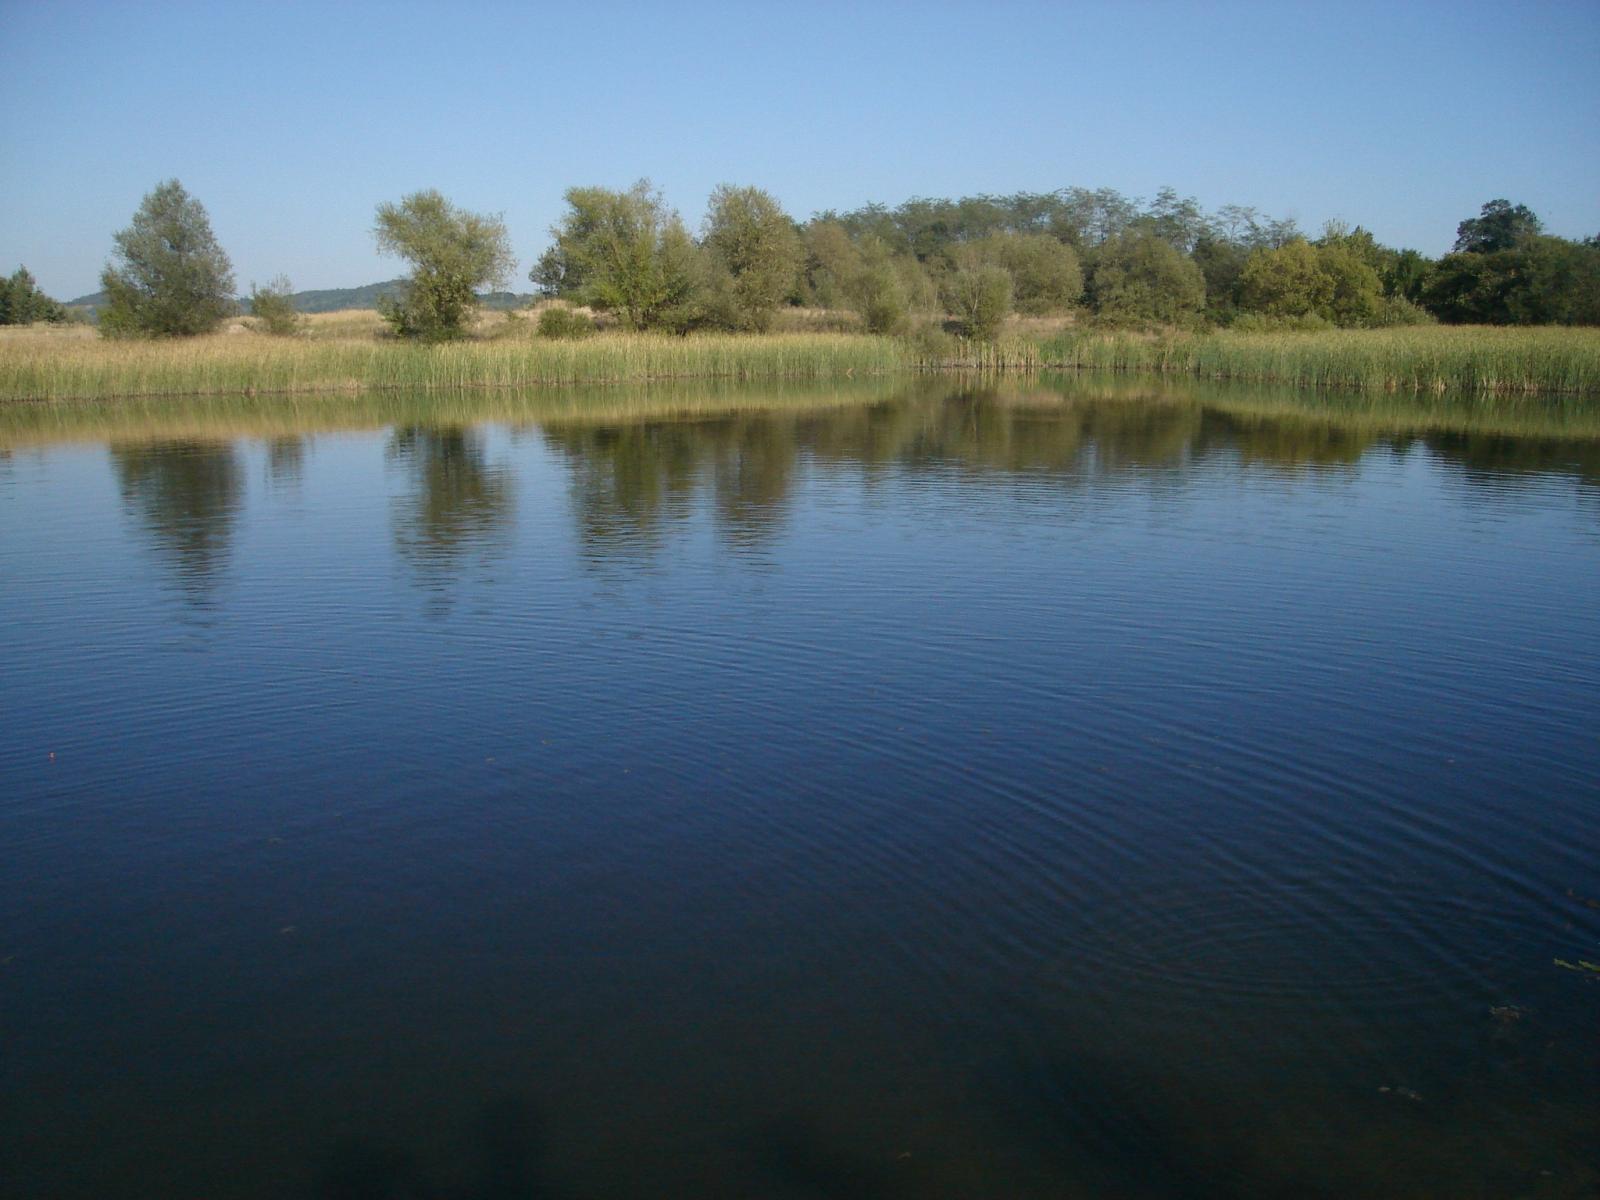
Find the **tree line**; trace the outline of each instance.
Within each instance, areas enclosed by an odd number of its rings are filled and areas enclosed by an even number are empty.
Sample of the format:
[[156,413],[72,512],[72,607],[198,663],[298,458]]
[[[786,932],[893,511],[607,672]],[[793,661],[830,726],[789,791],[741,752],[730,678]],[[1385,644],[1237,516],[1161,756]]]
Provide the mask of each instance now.
[[[1532,211],[1499,198],[1459,224],[1453,250],[1439,259],[1380,244],[1368,230],[1331,221],[1317,237],[1246,206],[1227,206],[1210,213],[1168,187],[1147,203],[1104,189],[908,201],[894,208],[876,204],[796,221],[760,187],[723,185],[712,193],[697,235],[647,180],[628,188],[574,187],[529,277],[543,295],[605,315],[628,329],[685,333],[699,329],[766,331],[785,307],[847,310],[870,333],[901,333],[936,322],[965,337],[992,338],[1008,315],[1086,312],[1102,324],[1230,325],[1243,328],[1373,327],[1428,322],[1511,324],[1600,324],[1600,237],[1576,241],[1548,235]],[[114,258],[101,277],[108,298],[99,325],[107,336],[191,334],[210,330],[235,311],[232,268],[200,204],[171,179],[146,196],[129,227],[114,235]],[[460,336],[487,288],[504,286],[516,264],[501,217],[467,212],[430,189],[378,206],[373,231],[379,250],[411,264],[402,294],[379,305],[397,335],[424,341]],[[252,288],[250,307],[270,332],[293,333],[298,327],[288,280]],[[0,314],[44,313],[51,303],[22,270],[5,282]],[[579,337],[595,326],[575,307],[550,306],[540,315],[541,334]]]

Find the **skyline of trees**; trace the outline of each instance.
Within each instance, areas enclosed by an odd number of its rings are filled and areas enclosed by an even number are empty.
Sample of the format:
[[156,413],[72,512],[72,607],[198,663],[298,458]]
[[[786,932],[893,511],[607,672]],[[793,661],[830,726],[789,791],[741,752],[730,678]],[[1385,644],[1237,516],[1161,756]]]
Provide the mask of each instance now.
[[[1496,198],[1459,224],[1453,250],[1435,261],[1412,249],[1383,246],[1365,228],[1330,221],[1316,237],[1248,206],[1227,205],[1211,213],[1167,187],[1147,203],[1106,188],[910,200],[794,219],[760,187],[723,184],[712,194],[697,234],[647,179],[628,188],[574,187],[565,192],[567,207],[528,276],[542,294],[592,308],[631,329],[764,331],[788,305],[850,311],[868,332],[899,333],[934,322],[967,336],[989,336],[1011,310],[1030,317],[1080,311],[1108,324],[1231,325],[1258,328],[1373,327],[1435,320],[1495,324],[1600,324],[1600,237],[1577,241],[1551,236],[1529,208]],[[166,335],[205,331],[233,312],[232,271],[200,206],[172,179],[149,193],[130,227],[114,235],[120,267],[107,266],[101,328],[108,334]],[[424,338],[459,334],[484,287],[503,280],[515,264],[504,222],[457,209],[435,190],[379,207],[378,245],[413,262],[403,300],[382,306],[398,334]],[[31,295],[21,270],[6,283],[7,294]],[[3,306],[34,320],[29,301]]]

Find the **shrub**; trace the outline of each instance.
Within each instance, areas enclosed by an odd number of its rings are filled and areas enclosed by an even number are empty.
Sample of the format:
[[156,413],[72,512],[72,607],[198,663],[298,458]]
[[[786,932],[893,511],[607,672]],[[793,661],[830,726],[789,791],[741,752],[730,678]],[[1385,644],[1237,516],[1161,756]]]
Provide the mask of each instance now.
[[890,263],[885,262],[862,270],[853,281],[851,289],[853,305],[860,314],[867,331],[873,333],[897,333],[904,329],[909,316],[909,301],[899,274]]
[[982,266],[955,271],[949,278],[944,291],[945,301],[956,318],[964,337],[992,340],[1011,311],[1014,285],[1010,272],[1000,266]]
[[292,286],[287,277],[280,275],[272,280],[264,289],[252,283],[250,301],[251,314],[258,320],[266,333],[276,336],[292,336],[300,332],[304,323],[292,300]]
[[562,304],[550,304],[540,312],[536,328],[537,335],[544,338],[574,340],[589,337],[596,332],[595,322],[588,315]]

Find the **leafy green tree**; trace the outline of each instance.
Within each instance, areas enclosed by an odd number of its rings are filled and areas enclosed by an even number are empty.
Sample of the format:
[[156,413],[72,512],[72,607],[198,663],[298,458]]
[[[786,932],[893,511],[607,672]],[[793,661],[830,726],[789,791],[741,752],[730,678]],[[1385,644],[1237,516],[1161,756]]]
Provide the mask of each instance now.
[[407,260],[413,267],[399,299],[380,299],[379,310],[400,336],[422,340],[444,340],[461,336],[479,304],[478,291],[504,284],[515,264],[506,229],[500,216],[486,216],[459,209],[435,189],[408,194],[397,204],[385,203],[378,205],[374,234],[380,252]]
[[875,333],[898,333],[904,331],[909,316],[910,302],[901,276],[892,262],[885,258],[860,270],[851,282],[850,291],[852,306],[860,314],[867,332]]
[[958,266],[986,265],[1003,268],[1012,277],[1016,308],[1024,313],[1037,314],[1067,311],[1077,303],[1083,293],[1083,274],[1077,253],[1068,245],[1047,234],[1024,234],[1004,232],[989,235],[971,243],[957,257]]
[[25,325],[37,322],[61,323],[68,319],[65,307],[39,290],[33,276],[22,265],[8,278],[0,277],[0,325]]
[[1279,319],[1316,319],[1350,327],[1364,327],[1377,323],[1383,308],[1382,281],[1369,260],[1379,256],[1370,236],[1352,238],[1338,234],[1316,246],[1300,238],[1274,249],[1259,249],[1251,254],[1240,275],[1238,297],[1241,309]]
[[1546,235],[1535,235],[1520,245],[1521,269],[1519,283],[1509,297],[1510,316],[1518,324],[1600,324],[1600,251],[1583,243]]
[[250,299],[251,312],[260,322],[265,332],[275,336],[292,336],[300,332],[304,322],[293,301],[293,286],[286,276],[278,275],[264,288],[252,283]]
[[564,194],[569,211],[551,231],[554,242],[530,272],[530,278],[548,294],[570,299],[600,311],[615,313],[631,329],[684,329],[697,321],[707,284],[704,258],[681,220],[646,179],[624,192],[596,187],[571,188]]
[[1199,238],[1209,231],[1210,223],[1203,214],[1196,199],[1192,197],[1180,197],[1171,186],[1162,188],[1140,220],[1146,228],[1184,253],[1190,252]]
[[1013,282],[1011,274],[1004,267],[989,265],[959,269],[948,278],[944,291],[946,303],[954,314],[964,336],[985,340],[993,340],[1011,310],[1013,299]]
[[1600,324],[1600,252],[1593,245],[1543,234],[1539,218],[1525,207],[1497,199],[1483,206],[1480,216],[1460,223],[1455,249],[1431,268],[1421,289],[1421,302],[1443,321],[1455,323],[1520,324]]
[[232,264],[214,237],[205,209],[175,179],[163,182],[144,198],[129,227],[115,234],[114,264],[107,264],[100,280],[108,298],[100,313],[100,329],[105,336],[161,336],[192,335],[212,331],[234,310]]
[[1539,234],[1543,228],[1539,218],[1524,205],[1513,206],[1505,199],[1495,199],[1483,205],[1479,216],[1462,221],[1458,226],[1458,236],[1451,253],[1492,253],[1512,249],[1524,238]]
[[712,193],[706,219],[703,245],[717,271],[725,273],[730,282],[733,316],[739,327],[759,331],[769,329],[774,311],[793,293],[804,255],[798,231],[774,198],[759,188],[721,185]]
[[1321,314],[1341,327],[1367,327],[1376,323],[1383,308],[1383,288],[1379,273],[1359,249],[1343,244],[1318,246],[1317,251],[1319,267],[1328,284],[1327,300]]
[[1422,304],[1446,323],[1512,324],[1511,296],[1517,286],[1521,255],[1513,249],[1495,252],[1450,253],[1439,260],[1428,275],[1422,294]]
[[1239,282],[1244,266],[1250,255],[1250,250],[1244,245],[1215,234],[1204,234],[1197,241],[1190,257],[1201,270],[1206,286],[1206,306],[1208,314],[1213,320],[1227,320],[1237,307]]
[[824,308],[842,308],[850,305],[849,289],[851,284],[862,268],[861,254],[844,226],[836,221],[814,221],[807,226],[803,236],[806,254],[804,291],[809,302]]
[[1331,282],[1323,272],[1317,250],[1302,238],[1278,248],[1258,250],[1251,254],[1244,266],[1239,283],[1239,301],[1241,308],[1273,317],[1296,318],[1322,313],[1331,299]]
[[1166,240],[1150,232],[1132,229],[1115,236],[1098,249],[1091,277],[1091,293],[1096,312],[1113,319],[1183,324],[1193,321],[1204,307],[1206,297],[1205,280],[1198,266]]
[[1405,249],[1397,252],[1387,266],[1380,272],[1386,296],[1400,298],[1412,303],[1420,302],[1432,262],[1418,251],[1411,249]]

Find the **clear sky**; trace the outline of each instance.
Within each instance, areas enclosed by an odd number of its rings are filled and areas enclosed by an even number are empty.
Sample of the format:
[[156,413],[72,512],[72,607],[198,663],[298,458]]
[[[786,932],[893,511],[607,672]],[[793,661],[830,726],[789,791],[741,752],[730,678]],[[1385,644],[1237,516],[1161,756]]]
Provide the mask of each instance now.
[[377,256],[370,233],[375,204],[432,186],[468,209],[504,213],[519,259],[519,290],[570,185],[624,186],[647,175],[696,227],[718,182],[764,186],[795,215],[909,198],[1088,186],[1148,197],[1167,183],[1211,209],[1235,201],[1316,228],[1333,216],[1368,226],[1384,242],[1437,254],[1449,249],[1457,223],[1497,196],[1530,206],[1554,233],[1574,237],[1600,233],[1600,2],[1549,3],[1025,3],[587,4],[117,3],[0,0],[0,271],[26,263],[48,293],[65,300],[96,289],[112,239],[155,183],[176,176],[204,205],[245,289],[282,271],[300,288],[352,286],[401,274],[401,264]]

